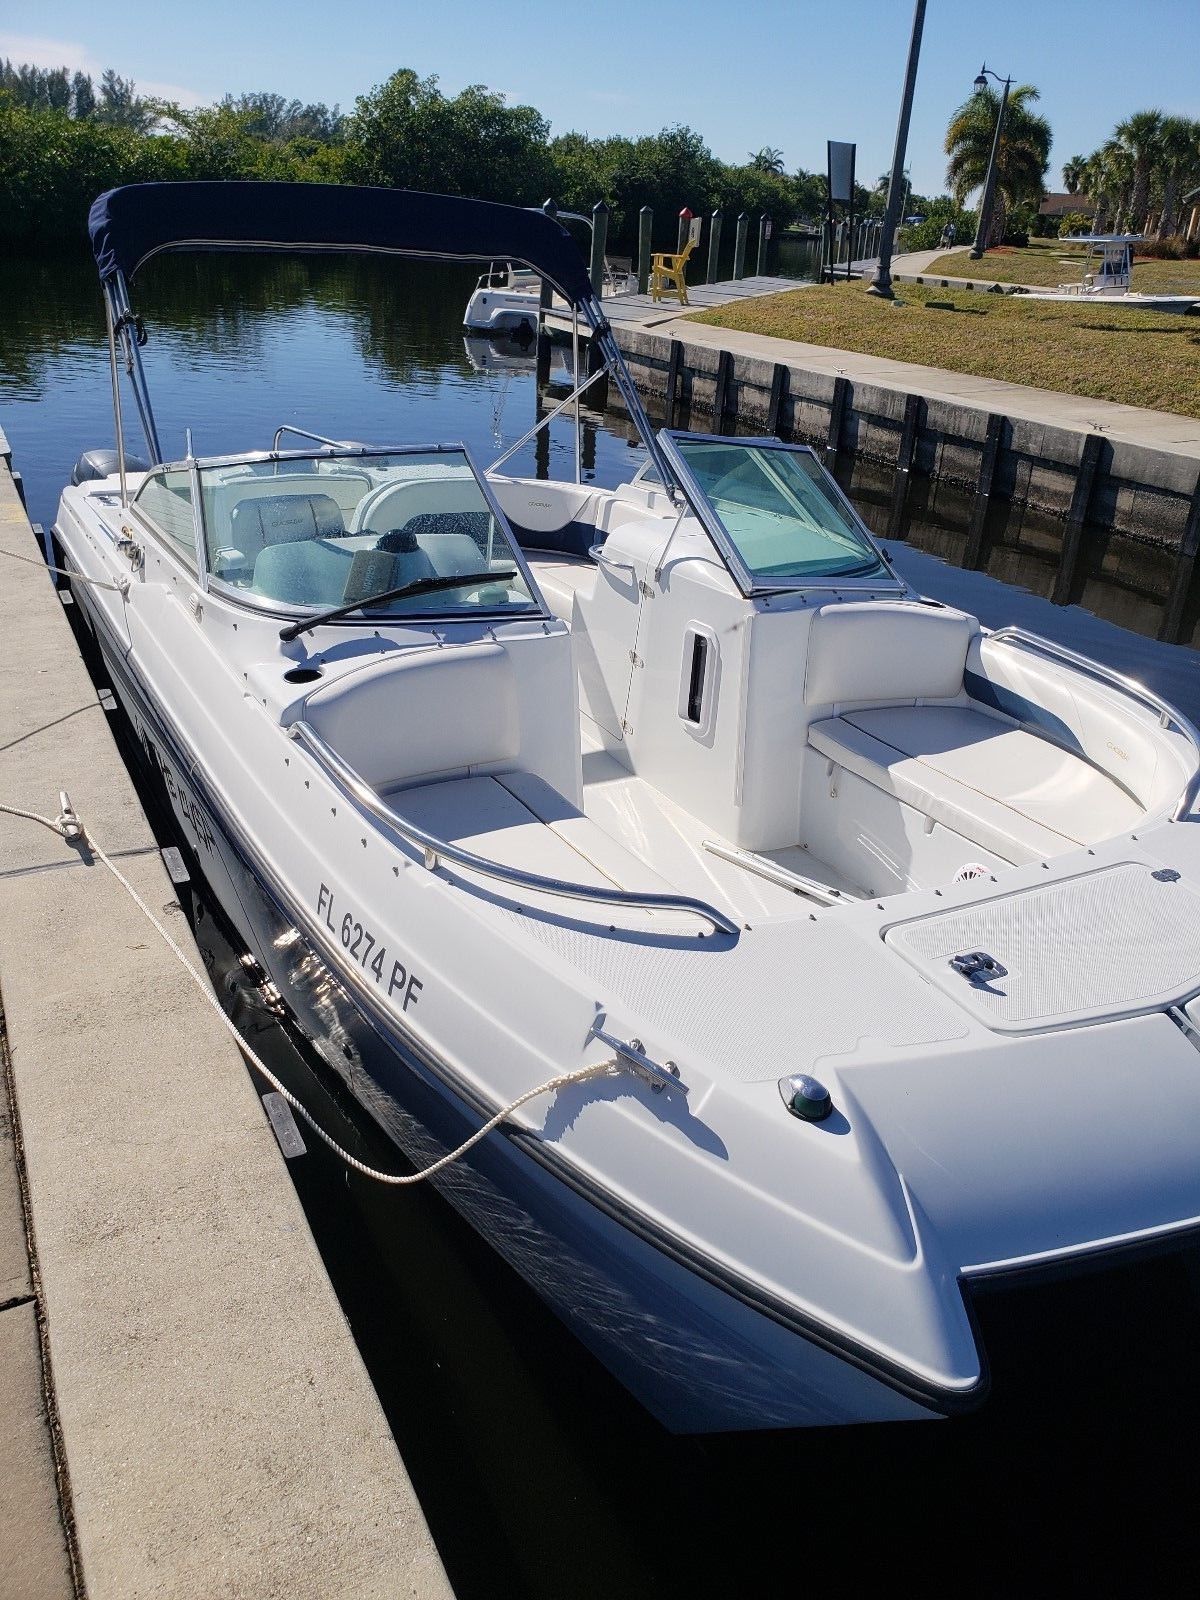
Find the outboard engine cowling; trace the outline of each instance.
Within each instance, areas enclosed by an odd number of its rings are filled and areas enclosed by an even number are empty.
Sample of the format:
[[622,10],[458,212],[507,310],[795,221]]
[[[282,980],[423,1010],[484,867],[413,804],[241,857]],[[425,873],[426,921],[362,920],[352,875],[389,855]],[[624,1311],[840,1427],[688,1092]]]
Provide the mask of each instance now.
[[[119,467],[117,450],[109,448],[96,448],[84,452],[77,461],[72,471],[71,482],[74,487],[84,482],[102,479],[117,475]],[[139,457],[126,452],[125,463],[127,473],[147,471],[149,464]]]

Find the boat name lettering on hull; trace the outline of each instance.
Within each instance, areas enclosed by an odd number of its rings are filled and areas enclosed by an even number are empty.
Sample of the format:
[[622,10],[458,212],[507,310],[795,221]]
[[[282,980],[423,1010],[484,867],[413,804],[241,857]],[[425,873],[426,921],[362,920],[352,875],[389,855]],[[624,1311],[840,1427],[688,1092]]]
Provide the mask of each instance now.
[[187,824],[198,843],[209,856],[214,855],[215,841],[203,808],[187,786],[177,775],[171,763],[161,751],[139,718],[134,716],[135,730],[152,766],[161,776],[172,804]]
[[351,911],[341,909],[340,901],[336,912],[334,892],[321,882],[317,899],[317,914],[331,936],[390,999],[399,1003],[404,1013],[417,1002],[424,983],[399,960],[389,959],[386,947]]

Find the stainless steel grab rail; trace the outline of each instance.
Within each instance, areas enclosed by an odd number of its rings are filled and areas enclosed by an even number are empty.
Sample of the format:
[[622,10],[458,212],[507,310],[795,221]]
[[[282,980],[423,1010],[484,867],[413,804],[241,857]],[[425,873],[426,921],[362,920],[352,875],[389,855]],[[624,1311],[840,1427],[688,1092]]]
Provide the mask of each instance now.
[[328,775],[367,812],[422,852],[423,866],[432,871],[444,860],[471,871],[532,891],[601,904],[689,914],[711,923],[713,930],[737,936],[739,925],[705,902],[691,897],[652,893],[643,894],[576,883],[537,875],[485,858],[426,832],[389,807],[307,722],[299,720],[288,726],[289,737],[306,749]]
[[1200,794],[1200,729],[1173,706],[1142,683],[1050,639],[1017,626],[1007,626],[985,635],[988,641],[1028,649],[1074,669],[1123,694],[1157,715],[1162,726],[1169,727],[1173,723],[1192,745],[1195,758],[1195,767],[1180,796],[1171,815],[1171,820],[1178,821],[1192,811]]

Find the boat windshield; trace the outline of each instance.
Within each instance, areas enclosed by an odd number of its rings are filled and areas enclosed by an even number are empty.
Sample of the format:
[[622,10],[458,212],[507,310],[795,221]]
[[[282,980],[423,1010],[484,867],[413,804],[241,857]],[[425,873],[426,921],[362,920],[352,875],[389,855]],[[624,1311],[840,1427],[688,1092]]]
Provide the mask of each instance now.
[[818,578],[888,576],[888,570],[871,540],[842,501],[835,484],[809,451],[775,443],[671,434],[670,443],[709,512],[728,542],[753,586],[790,585]]
[[[415,592],[367,607],[372,615],[407,615],[479,610],[528,610],[536,605],[508,529],[493,511],[464,450],[442,449],[391,454],[327,453],[207,464],[198,467],[208,567],[212,577],[252,597],[289,606],[333,608],[413,585]],[[464,583],[432,586],[419,580],[451,577],[462,573]]]

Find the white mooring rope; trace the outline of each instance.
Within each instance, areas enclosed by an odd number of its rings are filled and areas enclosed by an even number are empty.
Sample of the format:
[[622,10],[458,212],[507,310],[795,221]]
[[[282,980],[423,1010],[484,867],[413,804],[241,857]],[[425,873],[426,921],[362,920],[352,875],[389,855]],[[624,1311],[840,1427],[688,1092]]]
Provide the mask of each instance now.
[[72,569],[62,568],[53,565],[39,557],[27,557],[0,547],[0,555],[20,562],[38,567],[42,570],[102,589],[124,595],[128,594],[129,584],[127,579],[116,583],[89,577]]
[[359,1160],[337,1142],[267,1066],[224,1011],[212,987],[147,903],[83,825],[63,795],[63,811],[54,819],[0,802],[0,813],[39,823],[73,844],[84,841],[134,901],[176,957],[252,1065],[345,1164],[374,1181],[391,1186],[411,1186],[430,1178],[456,1161],[526,1103],[539,1096],[619,1069],[619,1062],[611,1058],[555,1076],[521,1094],[495,1114],[458,1147],[420,1171],[410,1174],[393,1174],[376,1169]]

